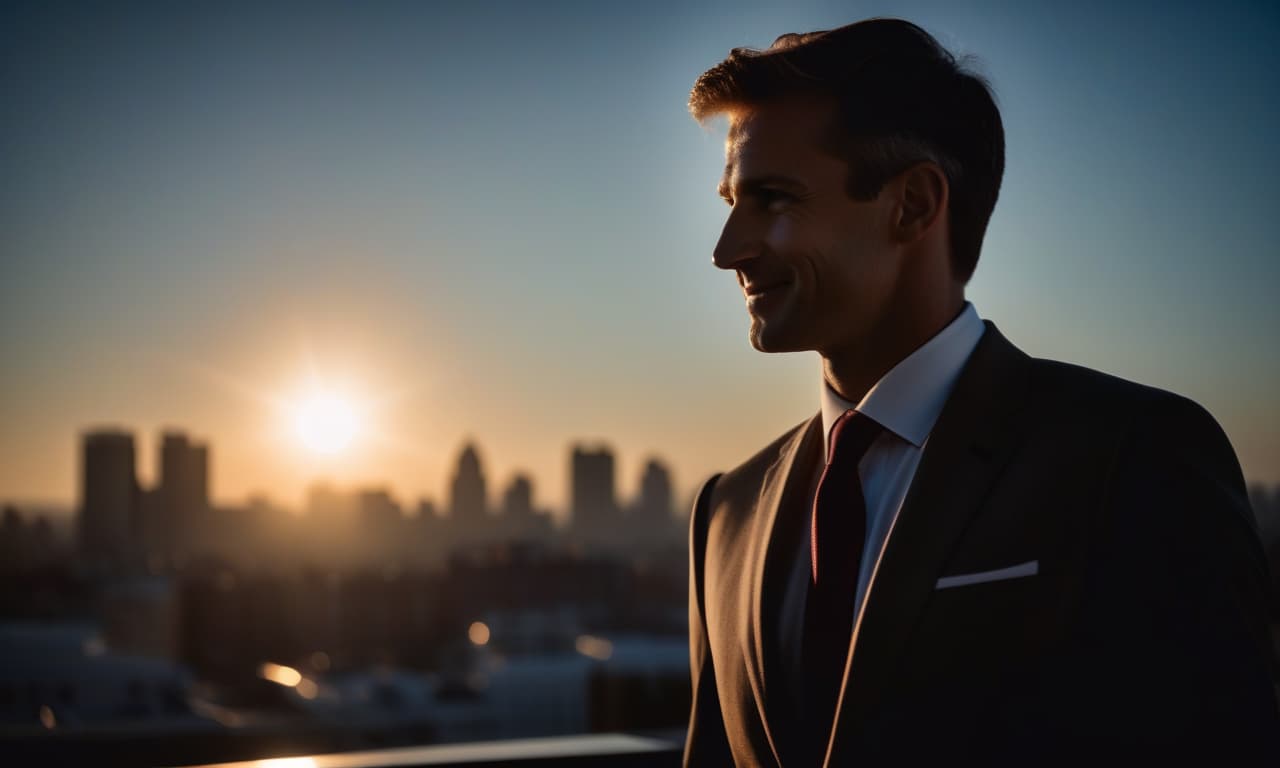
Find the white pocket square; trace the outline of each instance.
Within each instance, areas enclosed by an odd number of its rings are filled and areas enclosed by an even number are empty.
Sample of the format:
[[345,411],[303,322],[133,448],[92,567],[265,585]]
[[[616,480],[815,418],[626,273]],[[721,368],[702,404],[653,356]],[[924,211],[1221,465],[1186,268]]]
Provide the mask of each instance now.
[[967,574],[947,576],[938,579],[935,589],[943,589],[993,581],[1016,579],[1038,574],[1038,559],[1021,564],[999,569]]

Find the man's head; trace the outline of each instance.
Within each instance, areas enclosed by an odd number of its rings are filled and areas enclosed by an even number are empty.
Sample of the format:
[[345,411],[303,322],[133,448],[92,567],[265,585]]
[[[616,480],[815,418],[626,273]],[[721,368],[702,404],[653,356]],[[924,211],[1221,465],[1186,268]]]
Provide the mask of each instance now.
[[753,320],[752,343],[765,351],[816,349],[825,354],[905,322],[901,314],[947,290],[959,295],[974,270],[988,220],[997,199],[1004,163],[1003,127],[986,83],[959,68],[955,59],[921,28],[901,20],[873,19],[826,32],[784,35],[765,51],[739,49],[699,78],[690,96],[690,110],[699,121],[724,113],[731,120],[721,194],[733,206],[715,254],[715,264],[738,272]]

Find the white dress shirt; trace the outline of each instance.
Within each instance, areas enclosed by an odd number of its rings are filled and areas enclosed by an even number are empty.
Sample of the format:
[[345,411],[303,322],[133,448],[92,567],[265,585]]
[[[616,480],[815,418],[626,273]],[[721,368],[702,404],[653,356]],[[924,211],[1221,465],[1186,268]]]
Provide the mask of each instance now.
[[[825,450],[833,424],[846,410],[854,409],[870,417],[885,428],[860,461],[858,471],[866,503],[867,527],[854,607],[854,622],[856,626],[885,545],[918,466],[926,442],[963,367],[986,329],[972,304],[968,303],[951,323],[887,372],[856,405],[843,399],[824,380],[820,391]],[[782,658],[799,670],[806,599],[810,577],[810,539],[806,534],[795,557],[781,608],[780,645]],[[797,685],[800,676],[793,674],[788,677]]]

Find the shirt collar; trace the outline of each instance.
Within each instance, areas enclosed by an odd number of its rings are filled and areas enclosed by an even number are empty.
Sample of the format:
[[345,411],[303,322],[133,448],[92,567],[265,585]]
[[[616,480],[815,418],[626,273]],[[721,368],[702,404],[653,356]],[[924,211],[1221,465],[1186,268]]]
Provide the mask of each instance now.
[[828,436],[836,420],[847,410],[854,409],[868,416],[887,429],[918,448],[922,447],[934,425],[960,372],[985,330],[985,326],[972,304],[967,302],[963,310],[950,324],[888,371],[866,394],[859,403],[853,404],[837,395],[824,379],[821,388],[821,403],[825,456]]

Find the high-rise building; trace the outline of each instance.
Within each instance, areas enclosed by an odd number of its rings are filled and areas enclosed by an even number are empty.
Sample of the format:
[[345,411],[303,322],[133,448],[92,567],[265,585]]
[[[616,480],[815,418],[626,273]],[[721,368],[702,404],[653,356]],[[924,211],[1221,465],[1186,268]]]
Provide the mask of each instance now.
[[638,494],[630,508],[630,513],[623,527],[628,531],[627,549],[638,555],[652,554],[684,545],[684,526],[672,516],[673,493],[671,475],[666,465],[656,458],[651,458],[646,464],[641,476]]
[[139,519],[139,535],[148,570],[153,573],[158,573],[164,569],[170,560],[170,547],[167,542],[166,517],[159,488],[141,488],[138,498],[137,514]]
[[85,564],[96,569],[123,570],[137,563],[141,557],[141,529],[139,515],[139,488],[136,475],[134,438],[131,433],[118,430],[96,430],[82,435],[81,497],[78,526],[80,553]]
[[385,488],[374,488],[361,491],[358,496],[358,506],[361,526],[367,530],[394,528],[397,524],[403,520],[403,513],[399,505]]
[[358,501],[353,494],[337,489],[326,483],[320,482],[311,485],[307,490],[305,512],[300,524],[300,540],[307,557],[318,563],[349,565],[354,556],[349,545],[359,534]]
[[619,518],[615,492],[614,456],[611,450],[603,446],[591,449],[576,445],[572,448],[571,479],[572,496],[571,501],[571,518],[573,527],[588,533],[607,528]]
[[419,565],[433,565],[442,562],[452,542],[451,537],[452,531],[450,527],[451,519],[443,516],[433,500],[423,497],[418,503],[417,514],[407,520],[405,540],[410,551],[407,561]]
[[502,514],[505,521],[509,523],[531,517],[534,513],[532,498],[532,481],[527,475],[517,474],[511,481],[506,490],[503,497]]
[[0,571],[20,571],[52,564],[60,560],[58,544],[47,516],[41,515],[25,520],[21,512],[14,505],[6,505],[3,510],[3,520],[0,524]]
[[308,487],[305,508],[305,513],[311,523],[317,525],[334,526],[351,522],[355,516],[357,508],[356,499],[351,495],[341,491],[324,482],[317,482]]
[[189,465],[192,500],[201,509],[206,510],[210,509],[209,492],[209,448],[207,443],[197,443],[191,442],[189,446]]
[[551,515],[534,507],[533,481],[529,476],[521,473],[514,476],[504,492],[499,534],[503,538],[508,540],[537,541],[547,541],[553,536],[553,525]]
[[404,534],[405,519],[401,507],[385,488],[371,488],[360,491],[357,498],[359,519],[356,535],[350,543],[353,552],[366,562],[387,564],[397,561],[409,543]]
[[423,498],[419,500],[417,518],[425,524],[431,522],[437,522],[440,515],[433,500],[427,498]]
[[22,554],[26,536],[25,525],[17,508],[11,505],[6,505],[3,510],[3,522],[0,526],[0,570],[19,569],[21,565]]
[[656,459],[652,459],[647,462],[641,479],[639,496],[635,508],[635,514],[642,520],[664,525],[671,522],[672,498],[672,484],[669,471],[663,463]]
[[471,444],[467,444],[460,455],[450,488],[450,513],[455,523],[480,520],[487,517],[486,481],[476,448]]
[[160,543],[168,558],[177,559],[194,551],[209,531],[208,466],[208,450],[206,445],[191,442],[183,432],[169,431],[162,434],[160,450],[158,516],[156,527]]

